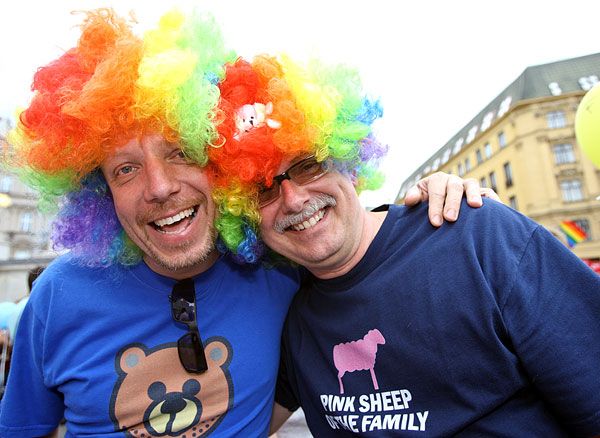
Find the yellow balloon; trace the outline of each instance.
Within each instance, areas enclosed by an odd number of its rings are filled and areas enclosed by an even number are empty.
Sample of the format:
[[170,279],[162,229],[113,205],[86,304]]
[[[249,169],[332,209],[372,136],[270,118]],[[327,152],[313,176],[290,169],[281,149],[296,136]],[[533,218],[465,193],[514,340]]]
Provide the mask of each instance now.
[[587,157],[600,169],[600,84],[597,84],[585,94],[578,107],[575,119],[575,131],[578,142]]

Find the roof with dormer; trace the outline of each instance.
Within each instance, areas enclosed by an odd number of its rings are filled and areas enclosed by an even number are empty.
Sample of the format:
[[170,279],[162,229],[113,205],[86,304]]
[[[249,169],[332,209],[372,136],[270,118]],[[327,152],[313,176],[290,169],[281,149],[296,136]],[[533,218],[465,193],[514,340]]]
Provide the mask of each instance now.
[[402,198],[406,190],[424,175],[444,164],[454,155],[471,142],[478,134],[487,130],[495,120],[501,117],[520,102],[537,98],[556,96],[574,92],[584,92],[588,90],[599,81],[600,69],[600,53],[528,67],[509,85],[471,120],[464,126],[443,146],[407,178],[402,184],[396,198]]

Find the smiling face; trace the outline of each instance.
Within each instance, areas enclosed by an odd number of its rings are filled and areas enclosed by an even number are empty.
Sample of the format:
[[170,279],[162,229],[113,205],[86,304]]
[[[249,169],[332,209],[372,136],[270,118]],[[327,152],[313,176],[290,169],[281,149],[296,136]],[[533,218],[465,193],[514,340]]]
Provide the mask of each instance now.
[[103,162],[101,168],[112,194],[117,215],[126,233],[143,252],[145,261],[151,269],[160,274],[177,279],[190,277],[206,270],[212,265],[218,256],[214,246],[216,234],[213,225],[215,209],[206,175],[200,167],[186,160],[179,145],[168,142],[157,134],[133,140],[119,148]]
[[[366,211],[361,207],[354,187],[348,178],[335,171],[330,171],[318,179],[300,186],[290,179],[282,180],[279,198],[260,209],[261,217],[260,231],[264,242],[272,249],[282,255],[306,267],[315,275],[322,278],[331,278],[346,273],[359,261],[370,242]],[[284,161],[278,170],[281,174],[299,159]]]

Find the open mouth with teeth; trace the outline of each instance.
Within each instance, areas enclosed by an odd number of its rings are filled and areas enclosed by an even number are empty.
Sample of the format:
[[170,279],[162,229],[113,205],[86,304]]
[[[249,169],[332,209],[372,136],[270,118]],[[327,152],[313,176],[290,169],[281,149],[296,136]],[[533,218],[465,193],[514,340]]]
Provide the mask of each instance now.
[[324,209],[321,209],[311,217],[301,222],[301,223],[293,224],[287,229],[297,231],[302,231],[313,227],[324,217],[325,213]]
[[196,215],[199,206],[195,206],[181,211],[172,216],[164,218],[154,221],[149,224],[158,231],[166,234],[171,233],[177,232],[183,224],[187,225]]

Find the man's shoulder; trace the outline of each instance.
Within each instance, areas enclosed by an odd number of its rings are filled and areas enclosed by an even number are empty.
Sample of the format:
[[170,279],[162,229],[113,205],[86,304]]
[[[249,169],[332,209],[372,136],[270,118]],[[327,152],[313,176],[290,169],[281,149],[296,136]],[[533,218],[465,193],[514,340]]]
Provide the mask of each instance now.
[[240,263],[236,261],[230,256],[226,256],[221,258],[218,262],[227,273],[235,273],[246,278],[257,277],[261,277],[269,279],[291,278],[295,281],[298,282],[301,276],[299,267],[291,264],[289,261],[278,261],[277,263],[265,262],[261,262],[253,264],[249,263]]
[[230,257],[222,257],[219,261],[215,271],[216,275],[209,277],[223,284],[222,279],[230,286],[232,298],[236,299],[241,293],[254,295],[255,302],[265,306],[283,305],[287,309],[292,298],[298,289],[301,276],[299,269],[288,264],[273,266],[260,263],[254,264],[240,264]]
[[[524,227],[532,230],[538,226],[534,221],[500,202],[490,199],[485,198],[482,207],[471,207],[467,204],[466,199],[462,200],[458,218],[455,222],[450,222],[446,221],[439,229],[462,229],[474,231],[473,226],[481,227],[485,225],[489,229],[511,225],[519,227]],[[437,230],[428,222],[428,203],[423,203],[414,207],[408,207],[397,205],[390,206],[388,214],[391,214],[399,219],[405,218],[412,221],[426,223],[432,231]]]
[[67,253],[59,256],[52,261],[44,270],[40,275],[40,279],[47,279],[56,277],[71,276],[77,276],[77,278],[85,278],[89,276],[97,276],[114,270],[116,266],[96,267],[87,266],[85,262],[78,259]]
[[484,199],[483,205],[478,208],[472,208],[463,200],[458,220],[452,225],[458,228],[463,228],[474,232],[486,234],[481,237],[500,237],[493,234],[495,233],[504,236],[509,236],[513,234],[523,234],[530,235],[540,225],[531,219],[517,211],[499,202],[489,199]]
[[57,290],[77,288],[80,294],[88,290],[94,290],[102,284],[108,285],[124,279],[123,268],[119,266],[95,267],[91,267],[83,265],[76,259],[67,254],[58,257],[49,264],[35,281],[32,291],[32,297],[43,292],[46,293],[51,290]]
[[447,255],[474,251],[480,254],[508,249],[518,252],[523,249],[539,227],[537,223],[518,212],[503,204],[489,199],[484,199],[484,204],[478,208],[470,207],[463,199],[458,219],[454,222],[445,222],[438,228],[431,225],[428,216],[428,204],[423,204],[415,207],[391,206],[388,213],[389,224],[386,228],[385,244],[393,246],[395,253],[410,254],[413,258],[418,252],[423,258],[427,255],[437,258]]
[[34,287],[51,282],[57,278],[62,278],[70,276],[74,276],[79,274],[79,270],[83,268],[74,263],[72,257],[68,254],[63,254],[54,259],[43,271],[35,281]]

